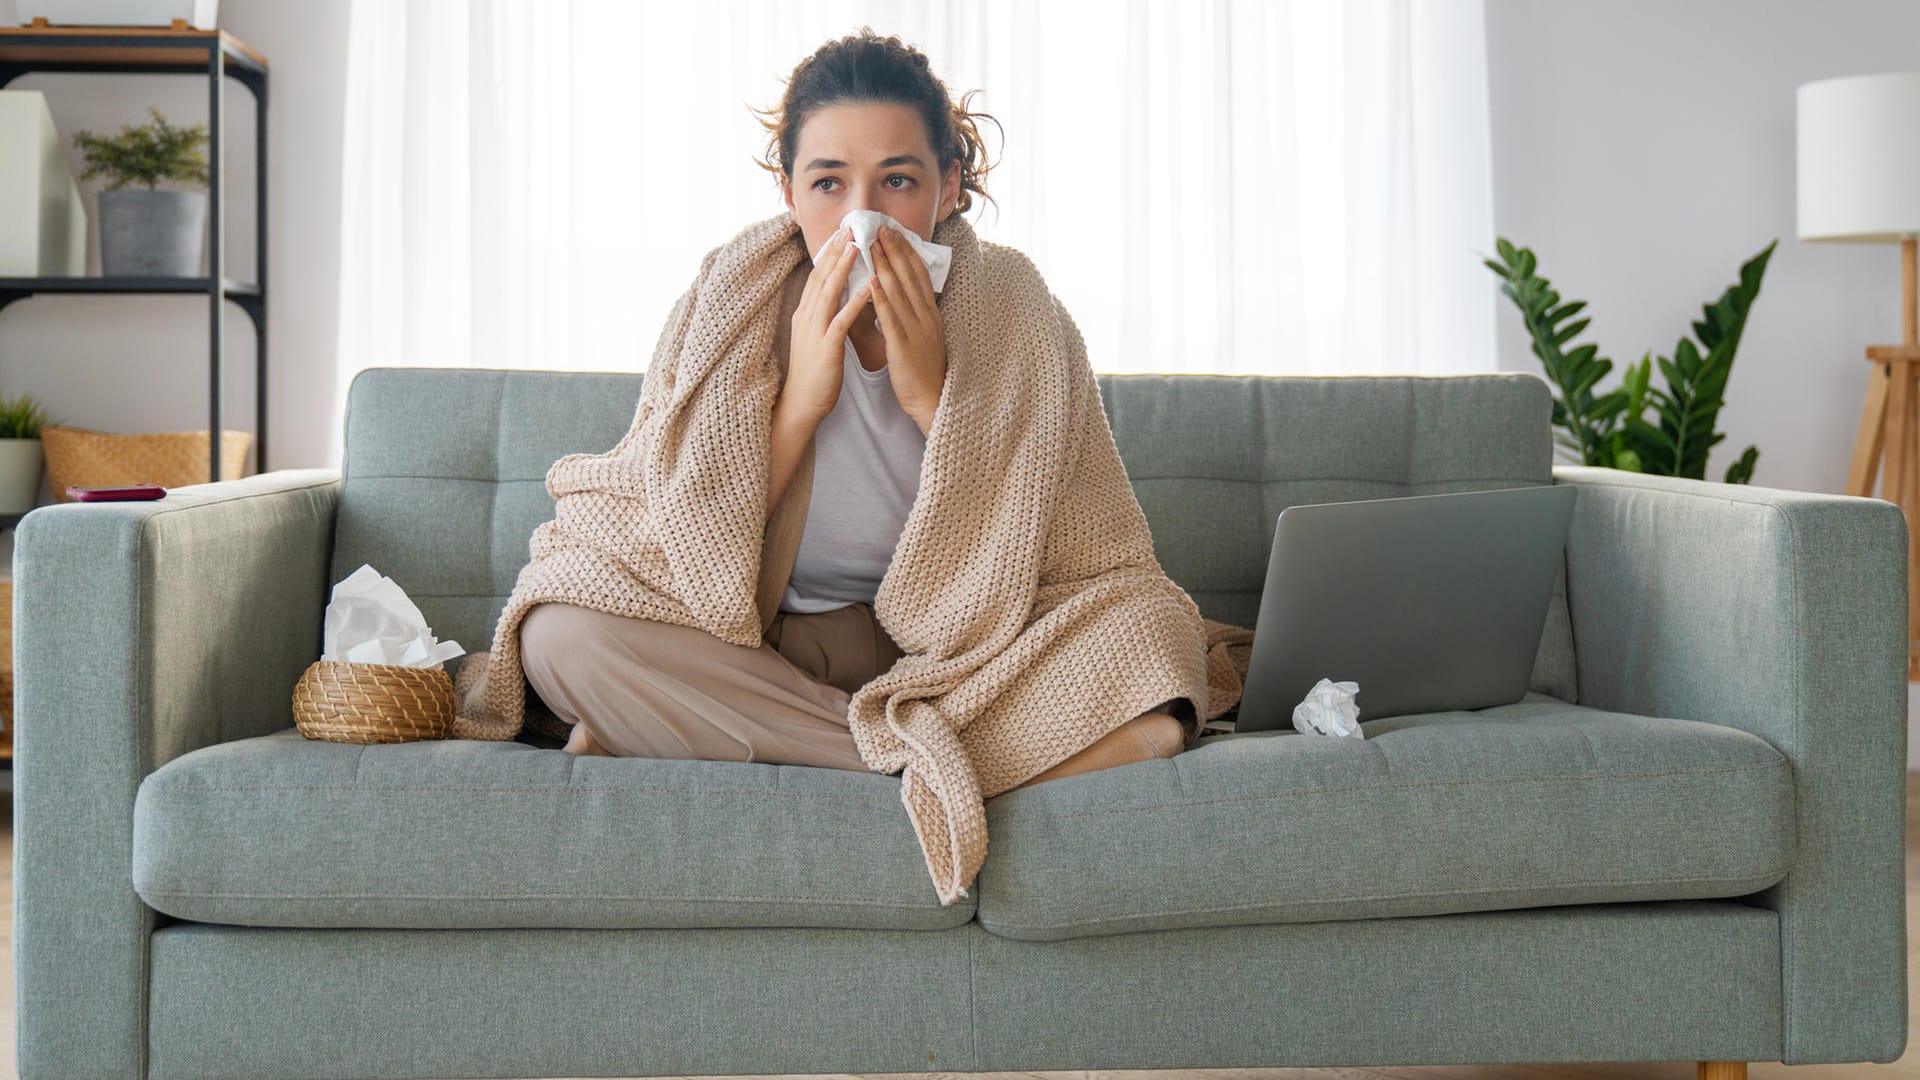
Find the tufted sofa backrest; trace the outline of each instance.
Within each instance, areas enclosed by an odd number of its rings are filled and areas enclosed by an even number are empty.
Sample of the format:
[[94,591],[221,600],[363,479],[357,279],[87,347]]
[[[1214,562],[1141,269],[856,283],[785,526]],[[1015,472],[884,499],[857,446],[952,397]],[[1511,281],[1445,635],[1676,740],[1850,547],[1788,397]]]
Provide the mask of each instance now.
[[[1550,395],[1544,381],[1525,373],[1424,377],[1322,377],[1100,374],[1098,380],[1115,443],[1150,527],[1161,565],[1209,618],[1253,627],[1277,517],[1289,505],[1549,483],[1551,478]],[[332,567],[336,582],[365,562],[397,581],[418,604],[439,638],[456,640],[470,652],[490,649],[495,622],[527,557],[531,531],[554,513],[544,476],[561,455],[611,449],[630,427],[644,375],[636,374],[406,367],[364,369],[351,383],[347,408],[343,484]],[[1534,680],[1534,687],[1572,700],[1574,676],[1564,593],[1557,588]]]

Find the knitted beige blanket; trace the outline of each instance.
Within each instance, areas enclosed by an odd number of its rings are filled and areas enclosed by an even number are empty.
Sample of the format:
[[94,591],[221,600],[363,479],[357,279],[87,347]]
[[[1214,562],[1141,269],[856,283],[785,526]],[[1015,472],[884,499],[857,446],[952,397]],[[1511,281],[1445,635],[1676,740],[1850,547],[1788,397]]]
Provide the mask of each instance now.
[[[938,225],[933,240],[954,250],[940,306],[947,348],[947,376],[924,451],[920,488],[874,603],[876,617],[907,655],[853,694],[847,719],[859,753],[872,771],[902,775],[901,795],[942,906],[964,899],[987,853],[985,799],[1018,786],[1135,716],[1175,697],[1193,701],[1186,742],[1238,700],[1252,631],[1203,619],[1192,599],[1163,573],[1117,451],[1082,337],[1031,261],[1011,247],[981,240],[958,213]],[[462,663],[454,738],[511,739],[525,722],[528,690],[517,647],[519,619],[537,602],[560,601],[616,614],[702,628],[724,641],[752,649],[763,641],[756,592],[765,522],[771,415],[784,369],[773,355],[782,284],[808,254],[795,219],[786,213],[752,224],[706,256],[695,284],[676,305],[653,355],[630,430],[611,451],[562,457],[546,476],[557,514],[534,531],[526,564],[499,618],[493,648]]]

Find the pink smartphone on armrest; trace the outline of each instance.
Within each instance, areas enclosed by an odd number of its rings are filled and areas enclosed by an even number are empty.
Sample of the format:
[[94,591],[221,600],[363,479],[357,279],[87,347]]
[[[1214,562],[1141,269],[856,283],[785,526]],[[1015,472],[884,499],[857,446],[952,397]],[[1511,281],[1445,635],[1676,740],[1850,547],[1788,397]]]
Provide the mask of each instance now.
[[69,486],[66,493],[69,499],[75,501],[105,501],[156,500],[165,496],[166,488],[152,484],[141,484],[117,487],[84,488]]

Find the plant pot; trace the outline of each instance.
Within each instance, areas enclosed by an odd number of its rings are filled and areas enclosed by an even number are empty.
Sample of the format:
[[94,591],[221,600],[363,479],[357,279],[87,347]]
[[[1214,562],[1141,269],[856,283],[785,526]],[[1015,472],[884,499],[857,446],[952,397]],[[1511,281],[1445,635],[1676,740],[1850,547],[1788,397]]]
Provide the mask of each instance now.
[[43,458],[42,442],[37,438],[0,438],[0,514],[23,514],[35,507],[41,483]]
[[174,19],[183,19],[196,29],[209,30],[215,29],[218,0],[16,0],[17,16],[20,25],[30,24],[38,17],[53,25],[169,26]]
[[137,190],[103,190],[98,193],[102,272],[108,277],[196,277],[201,275],[208,198],[203,191]]

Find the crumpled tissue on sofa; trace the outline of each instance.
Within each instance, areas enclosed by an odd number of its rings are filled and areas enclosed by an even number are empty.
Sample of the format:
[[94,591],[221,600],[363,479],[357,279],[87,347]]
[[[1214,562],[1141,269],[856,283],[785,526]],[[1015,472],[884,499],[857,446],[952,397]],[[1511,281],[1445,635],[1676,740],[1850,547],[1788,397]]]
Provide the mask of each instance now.
[[1323,677],[1293,710],[1292,717],[1293,726],[1302,734],[1321,734],[1343,737],[1366,738],[1358,721],[1359,710],[1354,698],[1359,690],[1357,683],[1349,681],[1336,682]]

